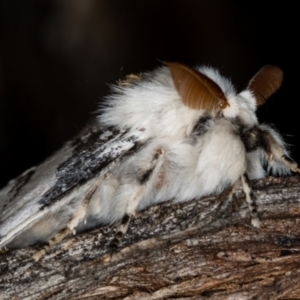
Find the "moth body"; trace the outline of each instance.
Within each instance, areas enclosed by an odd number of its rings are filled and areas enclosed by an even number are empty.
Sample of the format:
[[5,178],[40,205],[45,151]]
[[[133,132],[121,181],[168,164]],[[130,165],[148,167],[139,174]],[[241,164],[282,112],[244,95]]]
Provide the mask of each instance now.
[[268,174],[289,175],[291,170],[299,172],[298,166],[291,160],[281,135],[268,125],[257,123],[256,108],[280,87],[282,76],[280,69],[267,65],[254,76],[245,90],[238,94],[229,80],[221,76],[215,69],[206,67],[192,69],[178,63],[166,63],[166,66],[140,76],[130,76],[113,88],[113,93],[106,98],[95,124],[39,166],[28,171],[9,183],[0,193],[0,246],[22,247],[38,242],[53,239],[66,228],[73,233],[104,224],[110,224],[121,219],[120,233],[125,234],[131,216],[137,211],[154,204],[172,199],[176,201],[186,201],[212,194],[218,194],[242,180],[254,227],[259,224],[249,180],[262,178]]

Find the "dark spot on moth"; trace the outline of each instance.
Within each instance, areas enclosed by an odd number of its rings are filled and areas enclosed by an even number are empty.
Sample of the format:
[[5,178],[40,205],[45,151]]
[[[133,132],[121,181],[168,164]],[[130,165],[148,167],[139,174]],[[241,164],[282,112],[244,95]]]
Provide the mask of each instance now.
[[35,172],[35,171],[36,170],[32,169],[23,174],[16,179],[16,183],[8,193],[10,194],[13,193],[12,197],[7,201],[9,202],[16,197],[22,188],[22,187],[26,185]]
[[[56,174],[57,179],[55,183],[48,191],[44,193],[39,201],[40,207],[42,209],[54,203],[75,189],[80,187],[88,181],[96,176],[100,176],[102,171],[111,163],[117,160],[127,158],[142,148],[146,144],[139,142],[138,136],[132,135],[128,135],[128,130],[118,130],[109,128],[103,131],[94,131],[89,133],[73,142],[74,148],[72,155],[64,162],[58,166]],[[125,144],[130,144],[129,148],[125,149],[120,148]]]
[[115,236],[116,239],[118,239],[122,238],[123,234],[121,231],[118,231],[116,235]]
[[156,160],[157,160],[160,154],[161,156],[162,153],[160,149],[155,153],[154,158]]
[[[255,196],[252,190],[250,193],[251,200],[252,199],[256,198],[255,197]],[[256,206],[256,204],[257,203],[253,202],[253,206]],[[249,180],[249,179],[248,178],[248,180]]]
[[121,224],[121,225],[125,225],[129,223],[130,217],[128,214],[125,214],[122,219]]
[[[248,176],[245,172],[244,177],[245,181],[248,186],[251,187],[251,184]],[[250,193],[250,197],[251,195],[252,190]]]
[[199,118],[199,119],[194,126],[192,132],[191,131],[191,136],[193,140],[194,143],[197,139],[198,138],[202,136],[208,131],[209,127],[209,125],[211,118],[211,117],[207,115]]
[[113,127],[107,127],[109,128],[104,128],[96,130],[92,128],[89,129],[86,135],[85,135],[75,138],[71,144],[74,148],[74,153],[84,151],[88,149],[89,148],[93,148],[93,144],[96,140],[98,144],[103,144],[108,141],[113,137],[120,133],[120,131]]
[[245,130],[243,129],[245,128],[241,128],[241,138],[243,143],[245,147],[247,152],[251,152],[255,150],[259,147],[262,147],[263,141],[261,132],[257,126],[255,126],[249,129]]
[[154,167],[153,167],[149,169],[143,174],[142,175],[139,179],[139,182],[141,185],[146,183],[149,179],[154,169]]

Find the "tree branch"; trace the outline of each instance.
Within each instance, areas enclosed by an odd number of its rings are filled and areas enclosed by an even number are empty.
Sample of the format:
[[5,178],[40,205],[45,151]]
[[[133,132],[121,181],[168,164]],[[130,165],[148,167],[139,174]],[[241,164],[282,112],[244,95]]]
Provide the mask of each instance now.
[[37,246],[11,251],[0,256],[0,299],[163,299],[246,299],[291,299],[300,298],[300,179],[297,175],[292,177],[276,178],[271,177],[253,182],[253,187],[262,221],[262,228],[256,229],[250,225],[249,213],[242,190],[238,188],[232,201],[228,200],[229,190],[218,196],[213,196],[187,202],[174,204],[167,202],[139,212],[131,223],[128,232],[121,242],[119,250],[111,259],[109,246],[114,236],[116,226],[108,226],[67,239],[50,249],[39,262],[33,262],[32,255],[42,247]]

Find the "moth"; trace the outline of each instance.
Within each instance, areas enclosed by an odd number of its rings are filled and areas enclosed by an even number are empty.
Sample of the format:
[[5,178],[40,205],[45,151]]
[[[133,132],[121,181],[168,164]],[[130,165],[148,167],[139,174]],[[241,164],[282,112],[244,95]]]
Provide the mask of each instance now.
[[291,158],[281,135],[268,124],[259,124],[256,114],[257,107],[261,106],[280,87],[283,77],[282,71],[276,66],[266,65],[253,76],[245,90],[238,93],[230,81],[212,67],[200,67],[192,68],[179,63],[166,63],[156,70],[138,75],[130,75],[124,80],[113,86],[111,94],[106,97],[100,108],[95,122],[39,166],[31,168],[9,183],[0,193],[0,247],[23,247],[39,242],[56,243],[67,235],[103,224],[110,224],[121,219],[119,231],[116,237],[120,238],[127,230],[130,219],[135,212],[151,205],[171,199],[178,202],[220,193],[227,188],[236,186],[241,180],[250,211],[252,225],[259,228],[259,219],[250,181],[272,174],[281,176],[300,171],[299,167]]

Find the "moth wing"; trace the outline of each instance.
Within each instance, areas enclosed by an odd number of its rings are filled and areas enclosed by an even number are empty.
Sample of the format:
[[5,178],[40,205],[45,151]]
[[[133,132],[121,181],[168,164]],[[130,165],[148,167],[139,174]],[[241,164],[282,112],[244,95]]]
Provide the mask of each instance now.
[[144,144],[143,132],[138,130],[133,131],[112,129],[107,128],[104,130],[93,130],[68,143],[59,151],[43,163],[35,168],[31,168],[15,179],[10,181],[6,187],[0,191],[0,248],[6,245],[10,242],[17,236],[43,218],[59,211],[66,205],[70,205],[70,202],[84,196],[84,194],[95,180],[102,176],[113,166],[121,162],[121,160],[137,152]]

